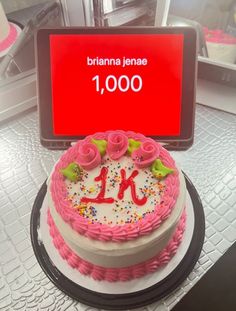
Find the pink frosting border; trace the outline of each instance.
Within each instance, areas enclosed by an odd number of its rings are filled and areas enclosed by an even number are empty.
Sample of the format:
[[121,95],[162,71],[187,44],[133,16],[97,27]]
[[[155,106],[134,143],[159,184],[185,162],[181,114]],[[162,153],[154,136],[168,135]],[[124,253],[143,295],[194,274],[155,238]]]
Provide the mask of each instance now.
[[84,260],[77,255],[69,248],[60,234],[51,216],[49,209],[48,210],[48,224],[50,228],[50,234],[53,240],[54,245],[59,252],[61,257],[73,268],[78,270],[81,274],[90,276],[94,279],[98,281],[106,280],[110,282],[123,281],[128,281],[132,279],[139,278],[149,273],[155,272],[157,270],[161,267],[167,264],[175,254],[182,240],[185,229],[186,221],[186,212],[184,211],[177,226],[177,228],[168,244],[162,251],[152,258],[146,261],[132,266],[121,268],[107,268],[95,265]]
[[[100,139],[107,139],[108,135],[117,131],[109,131],[101,133],[97,133],[88,136],[83,140],[79,141],[73,146],[68,149],[62,156],[56,165],[51,178],[50,190],[55,207],[57,211],[65,222],[69,224],[77,233],[96,240],[120,242],[134,239],[148,234],[159,227],[169,216],[176,202],[179,192],[179,174],[174,161],[168,152],[158,142],[160,149],[160,153],[159,157],[166,166],[176,169],[174,173],[169,175],[165,178],[166,189],[161,198],[161,203],[156,206],[154,212],[145,216],[144,218],[133,224],[128,224],[111,226],[97,223],[89,224],[89,221],[82,216],[80,216],[76,210],[71,207],[69,201],[65,199],[67,194],[64,178],[60,172],[60,170],[76,159],[79,146],[84,142],[90,142],[91,138]],[[150,139],[141,134],[130,132],[118,131],[124,133],[128,137],[143,142]]]

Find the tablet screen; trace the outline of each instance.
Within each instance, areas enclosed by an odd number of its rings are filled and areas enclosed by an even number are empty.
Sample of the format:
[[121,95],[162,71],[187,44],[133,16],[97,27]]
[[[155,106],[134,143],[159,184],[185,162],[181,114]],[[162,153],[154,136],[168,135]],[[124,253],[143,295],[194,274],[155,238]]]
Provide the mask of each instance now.
[[99,28],[89,27],[67,28],[39,29],[36,36],[37,91],[40,122],[40,134],[42,144],[50,148],[66,148],[70,143],[95,132],[118,129],[139,132],[172,146],[185,149],[190,146],[193,140],[194,126],[195,95],[196,77],[196,32],[194,28],[188,27],[104,27]]
[[60,137],[92,134],[95,131],[101,131],[113,129],[132,130],[151,136],[156,135],[178,137],[181,132],[181,114],[182,92],[183,64],[184,35],[180,33],[148,34],[137,33],[123,34],[111,34],[107,33],[97,34],[59,34],[49,34],[50,56],[51,92],[52,100],[52,125],[53,135]]

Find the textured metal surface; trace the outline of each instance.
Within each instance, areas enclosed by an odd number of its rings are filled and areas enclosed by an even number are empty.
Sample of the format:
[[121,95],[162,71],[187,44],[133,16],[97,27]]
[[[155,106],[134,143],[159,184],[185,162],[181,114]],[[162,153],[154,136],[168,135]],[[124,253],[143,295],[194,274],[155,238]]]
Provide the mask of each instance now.
[[[89,310],[93,309],[70,299],[53,285],[41,270],[33,253],[30,241],[30,212],[37,193],[61,153],[60,151],[50,151],[42,147],[39,142],[37,112],[31,112],[0,126],[0,310],[58,310],[62,311]],[[159,302],[146,307],[145,310],[170,310],[178,301],[222,255],[236,239],[236,116],[201,106],[197,106],[195,140],[193,147],[186,151],[172,152],[173,155],[184,171],[190,178],[198,191],[203,203],[206,217],[206,237],[200,258],[193,271],[180,287],[172,294]]]

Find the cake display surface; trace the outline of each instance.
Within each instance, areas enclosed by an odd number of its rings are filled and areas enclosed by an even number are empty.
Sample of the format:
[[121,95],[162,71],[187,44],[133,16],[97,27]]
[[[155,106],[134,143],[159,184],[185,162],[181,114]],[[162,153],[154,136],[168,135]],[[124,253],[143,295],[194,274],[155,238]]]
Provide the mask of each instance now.
[[[183,260],[190,263],[184,268],[184,273],[180,273],[179,280],[193,267],[201,248],[203,230],[196,232],[195,227],[199,220],[202,227],[203,216],[195,221],[195,210],[192,203],[186,204],[186,196],[189,197],[186,186],[186,178],[176,165],[169,152],[157,142],[140,134],[132,132],[116,131],[92,134],[76,143],[64,153],[55,165],[51,174],[43,188],[43,197],[40,202],[36,199],[35,205],[36,212],[32,214],[32,223],[36,222],[41,231],[32,229],[31,235],[34,249],[38,257],[42,258],[39,254],[39,248],[45,252],[54,264],[51,269],[59,267],[59,271],[76,287],[93,291],[95,285],[103,295],[119,295],[142,291],[154,286],[156,291],[156,284],[162,283],[169,275],[177,272]],[[161,295],[154,294],[159,298],[165,294],[177,284],[173,277],[168,287],[159,288]],[[195,248],[195,254],[186,257],[186,253],[191,252],[191,248]],[[40,264],[44,267],[43,262],[38,258]],[[41,212],[36,210],[42,207]],[[69,295],[74,296],[69,290]],[[115,307],[109,304],[109,308]],[[191,197],[187,201],[191,202]]]

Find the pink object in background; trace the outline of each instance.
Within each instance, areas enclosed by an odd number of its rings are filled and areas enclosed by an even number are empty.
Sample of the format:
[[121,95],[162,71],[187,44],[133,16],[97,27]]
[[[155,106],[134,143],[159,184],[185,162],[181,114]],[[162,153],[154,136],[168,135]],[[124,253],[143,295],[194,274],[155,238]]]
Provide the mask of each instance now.
[[13,45],[17,38],[19,31],[19,27],[16,25],[12,23],[8,22],[4,11],[1,2],[0,4],[0,57],[5,55],[8,51],[11,46]]
[[9,28],[9,33],[8,35],[4,40],[0,41],[0,51],[2,51],[8,48],[15,42],[17,35],[17,31],[13,24],[9,23],[10,27]]
[[236,38],[233,36],[229,34],[222,32],[224,31],[219,29],[209,30],[208,28],[204,28],[205,38],[207,46],[209,58],[224,62],[231,63],[235,63],[236,59]]

